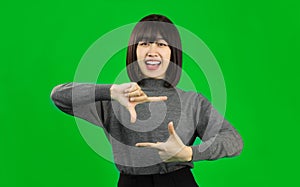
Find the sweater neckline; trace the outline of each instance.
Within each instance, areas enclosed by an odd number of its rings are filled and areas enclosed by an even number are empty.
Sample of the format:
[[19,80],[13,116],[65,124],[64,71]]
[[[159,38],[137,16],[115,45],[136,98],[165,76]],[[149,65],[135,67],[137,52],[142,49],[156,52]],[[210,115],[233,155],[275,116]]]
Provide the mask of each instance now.
[[171,89],[175,87],[173,87],[166,81],[163,79],[146,78],[138,82],[138,83],[142,88],[146,88],[156,90],[173,90]]

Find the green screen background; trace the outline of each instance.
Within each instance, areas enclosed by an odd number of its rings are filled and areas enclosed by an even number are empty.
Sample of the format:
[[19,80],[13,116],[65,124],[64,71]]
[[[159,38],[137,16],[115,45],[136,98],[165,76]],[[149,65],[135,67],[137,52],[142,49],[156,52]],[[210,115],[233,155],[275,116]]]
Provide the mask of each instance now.
[[[201,187],[233,186],[299,186],[298,158],[299,154],[298,133],[299,129],[299,55],[300,7],[297,1],[214,1],[169,0],[139,1],[84,1],[80,2],[52,0],[47,2],[41,1],[17,1],[1,3],[1,71],[0,75],[1,87],[0,97],[1,101],[0,111],[1,115],[0,138],[1,145],[0,178],[0,186],[26,186],[30,187],[53,186],[117,186],[118,172],[114,165],[97,155],[86,143],[80,134],[74,118],[59,111],[52,103],[49,96],[53,87],[61,83],[72,81],[78,64],[85,51],[102,35],[118,27],[135,22],[147,14],[158,13],[168,16],[175,23],[193,32],[205,42],[217,59],[224,75],[227,92],[227,108],[225,117],[235,126],[242,136],[245,144],[242,154],[238,157],[213,161],[205,161],[197,162],[193,171]],[[204,76],[191,72],[195,68],[187,63],[192,60],[185,54],[183,68],[190,73],[197,85],[197,90],[210,98],[210,91]],[[121,68],[110,66],[101,80],[106,83],[112,80]],[[125,63],[125,49],[117,54],[110,60]],[[100,131],[97,127],[91,126],[96,131]]]

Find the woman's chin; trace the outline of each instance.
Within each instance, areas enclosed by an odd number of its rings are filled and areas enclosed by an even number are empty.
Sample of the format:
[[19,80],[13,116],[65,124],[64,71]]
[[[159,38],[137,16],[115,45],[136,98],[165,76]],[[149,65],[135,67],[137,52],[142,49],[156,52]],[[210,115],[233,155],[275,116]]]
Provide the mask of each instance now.
[[161,74],[147,74],[143,77],[146,78],[159,79],[164,79],[165,76]]

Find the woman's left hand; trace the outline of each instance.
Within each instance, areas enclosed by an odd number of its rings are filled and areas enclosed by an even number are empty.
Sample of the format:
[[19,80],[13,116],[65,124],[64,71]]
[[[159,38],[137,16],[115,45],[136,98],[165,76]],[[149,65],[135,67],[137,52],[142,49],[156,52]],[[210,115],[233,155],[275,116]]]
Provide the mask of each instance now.
[[162,142],[152,143],[148,142],[138,143],[135,145],[138,147],[147,147],[155,149],[157,149],[159,154],[161,158],[164,162],[182,162],[191,161],[192,159],[192,148],[184,145],[181,140],[180,138],[175,131],[173,124],[173,122],[168,123],[168,128],[170,136],[166,142]]

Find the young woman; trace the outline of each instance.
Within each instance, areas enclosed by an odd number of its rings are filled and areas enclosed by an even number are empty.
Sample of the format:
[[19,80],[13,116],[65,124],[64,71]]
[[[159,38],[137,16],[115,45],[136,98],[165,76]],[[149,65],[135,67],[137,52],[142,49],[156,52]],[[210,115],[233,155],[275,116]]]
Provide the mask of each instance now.
[[[178,30],[167,17],[153,14],[145,17],[136,25],[131,35],[127,51],[127,57],[126,61],[128,75],[132,82],[118,85],[89,84],[81,83],[70,83],[59,85],[53,89],[51,97],[57,107],[64,112],[86,120],[103,128],[112,146],[115,164],[120,172],[118,187],[154,186],[159,187],[165,187],[169,186],[176,187],[191,187],[198,186],[195,181],[190,170],[193,166],[193,161],[212,160],[239,155],[243,147],[243,143],[239,134],[212,106],[208,100],[200,94],[193,92],[186,92],[175,87],[181,76],[182,59],[181,42]],[[198,136],[203,142],[199,145],[192,145]]]

